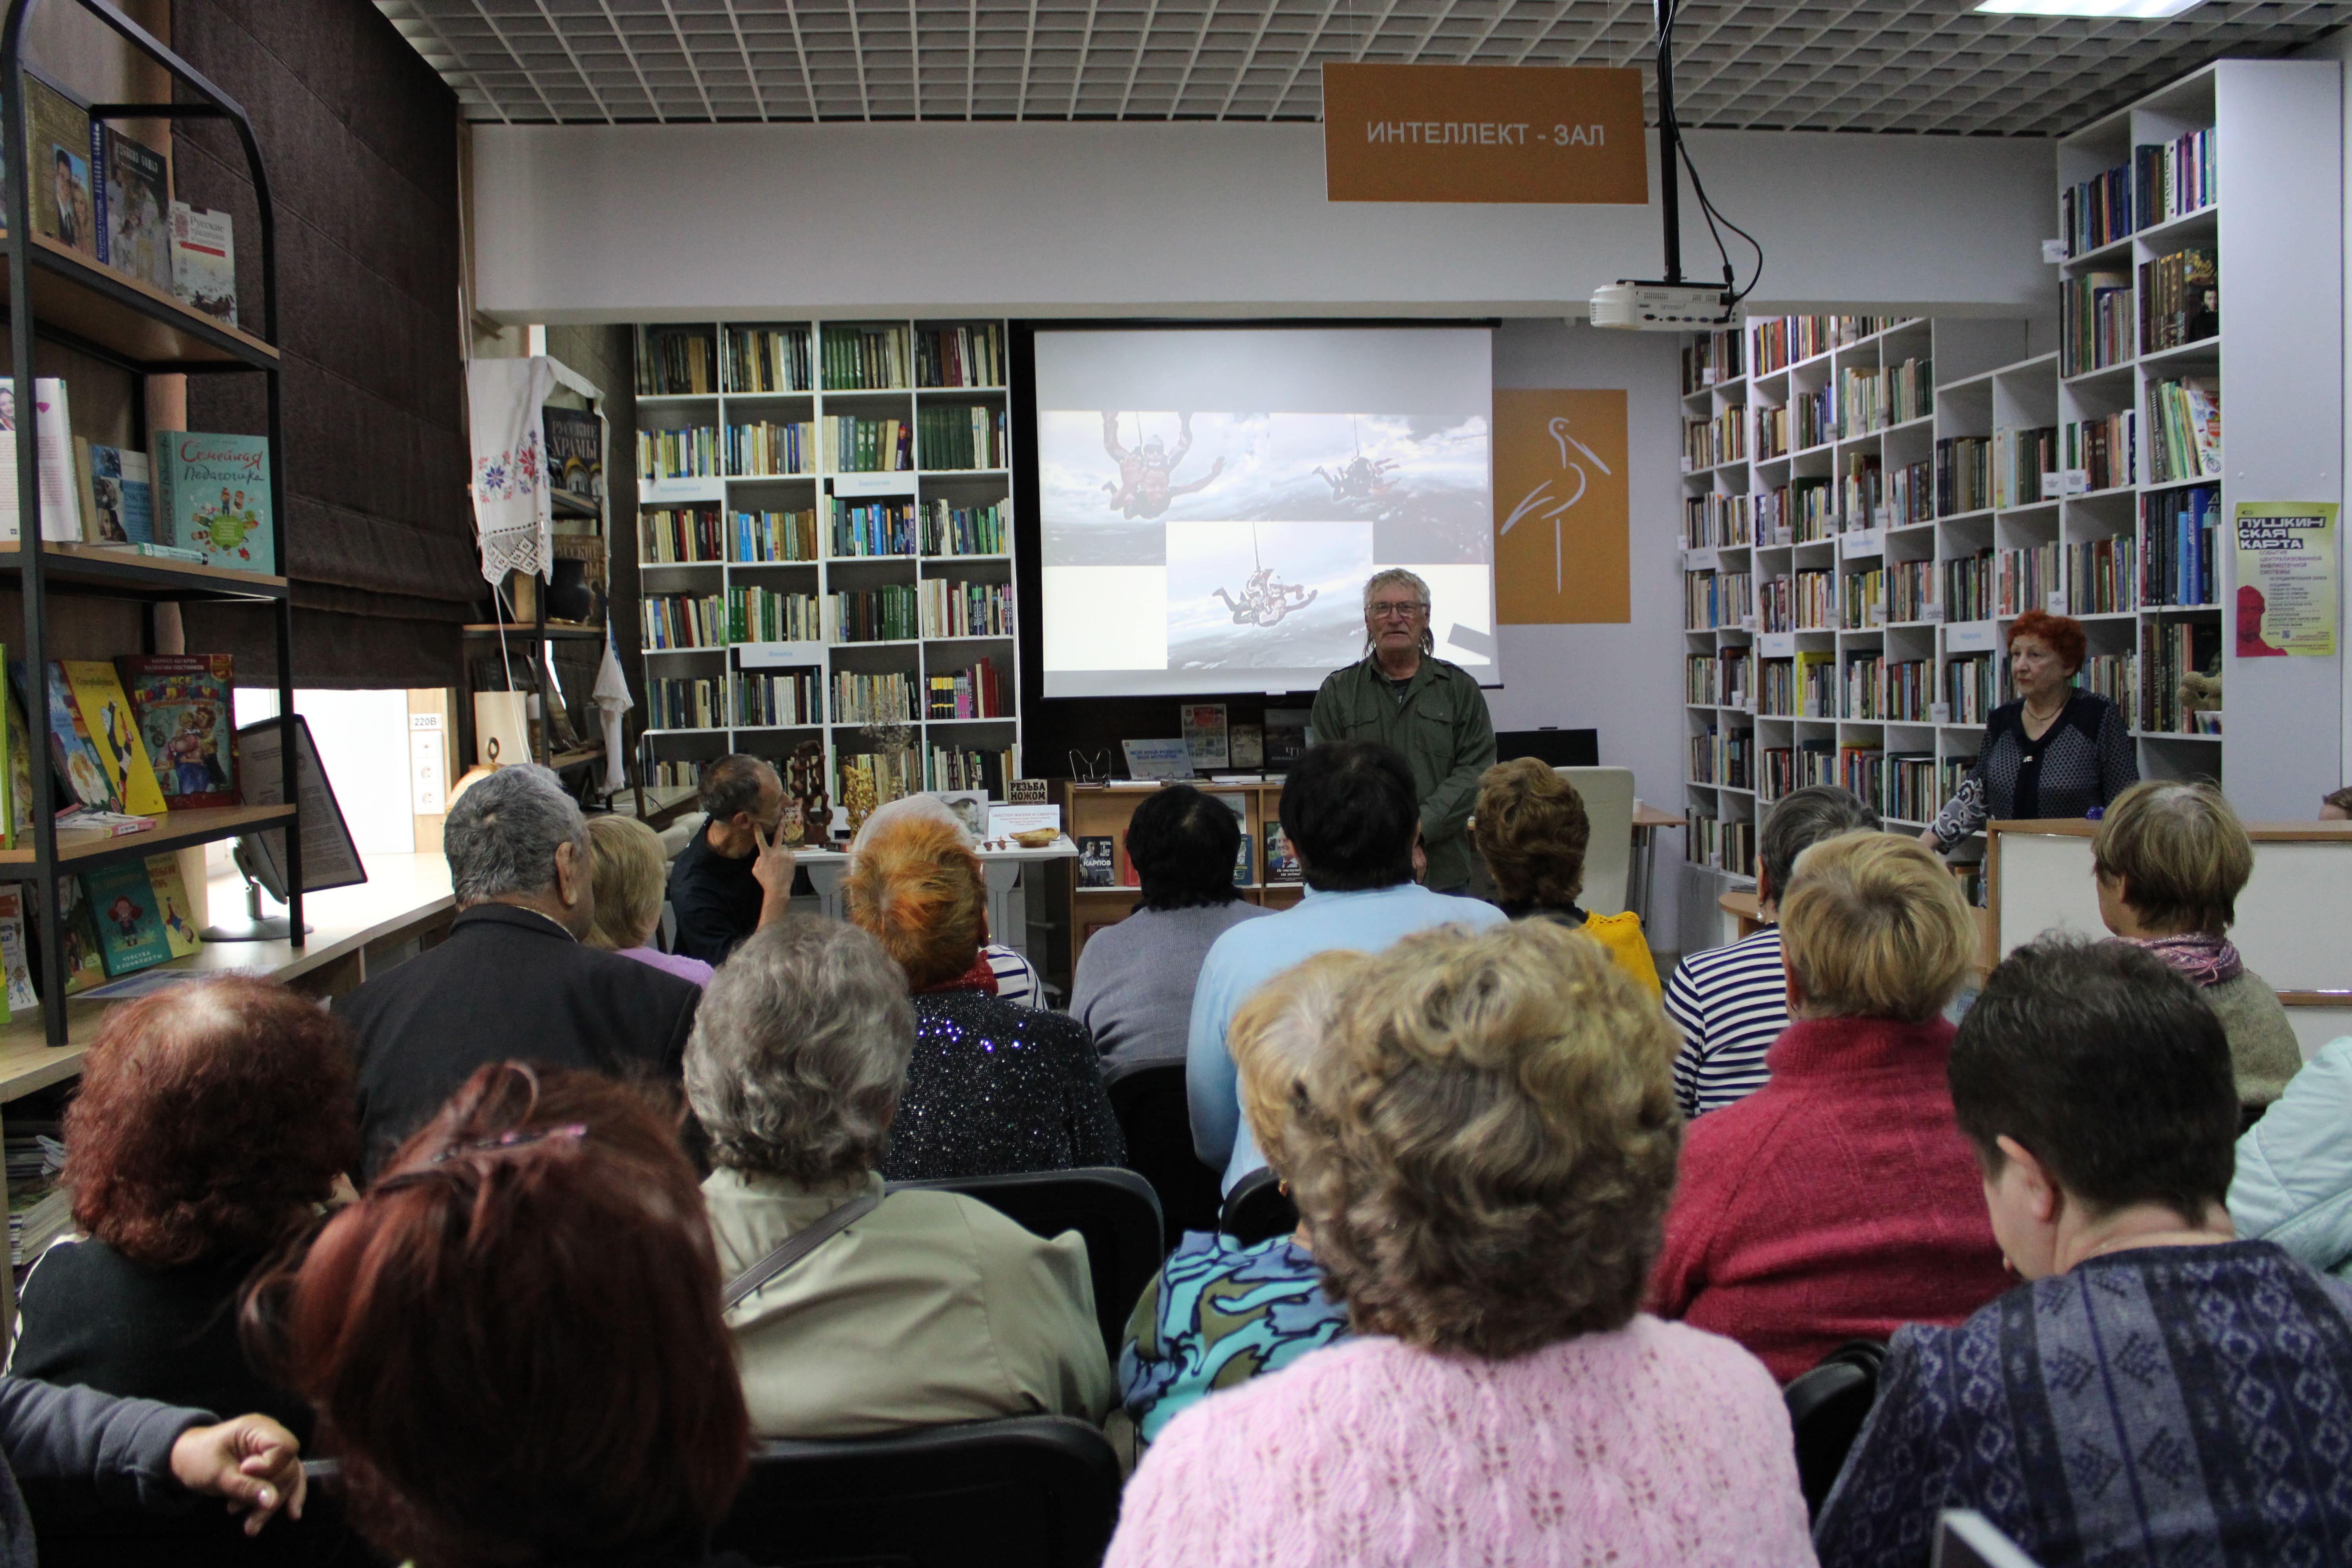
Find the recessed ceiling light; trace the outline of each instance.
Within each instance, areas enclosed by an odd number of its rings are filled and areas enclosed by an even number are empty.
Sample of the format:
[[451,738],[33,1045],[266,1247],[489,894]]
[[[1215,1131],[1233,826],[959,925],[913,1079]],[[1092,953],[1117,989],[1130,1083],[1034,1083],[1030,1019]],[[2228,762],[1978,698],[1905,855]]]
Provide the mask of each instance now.
[[2117,20],[2158,20],[2174,17],[2196,7],[2203,0],[1985,0],[1974,9],[1987,14],[2082,17]]

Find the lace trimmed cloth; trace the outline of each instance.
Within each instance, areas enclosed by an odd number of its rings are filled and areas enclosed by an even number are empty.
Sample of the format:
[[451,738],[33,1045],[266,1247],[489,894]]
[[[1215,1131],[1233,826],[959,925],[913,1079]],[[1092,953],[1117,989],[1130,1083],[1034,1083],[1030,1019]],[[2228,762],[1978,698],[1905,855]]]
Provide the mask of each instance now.
[[555,381],[552,362],[545,356],[473,360],[467,367],[472,465],[471,484],[484,579],[495,586],[511,571],[552,579],[551,508],[541,407]]

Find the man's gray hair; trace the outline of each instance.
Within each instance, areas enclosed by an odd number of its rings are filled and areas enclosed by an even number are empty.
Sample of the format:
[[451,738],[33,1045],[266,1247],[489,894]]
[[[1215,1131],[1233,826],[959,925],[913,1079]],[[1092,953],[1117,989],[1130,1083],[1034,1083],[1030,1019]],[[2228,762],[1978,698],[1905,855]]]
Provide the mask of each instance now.
[[578,876],[589,876],[590,845],[584,818],[552,771],[532,763],[501,767],[467,788],[451,807],[444,824],[444,849],[459,908],[496,898],[542,893],[554,885],[556,850],[566,842],[574,845]]
[[1759,859],[1769,896],[1776,901],[1786,893],[1797,858],[1815,843],[1854,831],[1880,831],[1882,824],[1876,812],[1854,794],[1837,785],[1813,784],[1792,791],[1771,807],[1759,834]]
[[709,1137],[713,1159],[721,1166],[813,1186],[874,1169],[887,1150],[887,1127],[900,1096],[914,1042],[916,1024],[903,973],[873,936],[853,925],[795,915],[755,932],[719,969],[705,992],[685,1054],[684,1079],[689,1102]]

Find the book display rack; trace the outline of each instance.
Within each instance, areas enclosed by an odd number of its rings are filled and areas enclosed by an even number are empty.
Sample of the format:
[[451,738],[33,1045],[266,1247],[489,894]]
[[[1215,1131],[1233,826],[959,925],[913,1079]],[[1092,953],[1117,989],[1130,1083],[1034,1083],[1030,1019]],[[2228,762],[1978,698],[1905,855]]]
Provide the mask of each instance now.
[[[1806,783],[1838,783],[1870,800],[1891,828],[1915,831],[1935,816],[1972,763],[1990,710],[2006,700],[2006,627],[2028,608],[2069,615],[2085,626],[2089,647],[2078,682],[2119,702],[2133,727],[2142,777],[2224,777],[2245,813],[2305,816],[2336,779],[2333,748],[2297,742],[2295,702],[2254,679],[2336,679],[2337,661],[2277,659],[2249,680],[2223,634],[2234,584],[2227,510],[2238,500],[2337,500],[2342,409],[2339,306],[2290,281],[2340,272],[2340,207],[2330,171],[2298,166],[2293,149],[2332,148],[2338,132],[2334,65],[2321,62],[2220,61],[2060,141],[2056,322],[1763,317],[1690,342],[1685,353],[1684,546],[1689,858],[1752,878],[1757,822],[1777,797]],[[2323,786],[2273,776],[2322,750]]]
[[648,784],[690,784],[696,765],[734,750],[782,761],[819,745],[835,804],[870,784],[876,804],[922,789],[978,789],[1001,802],[1018,765],[1012,488],[1003,321],[796,321],[646,325],[636,328],[638,611],[646,674],[638,755]]
[[[175,298],[34,232],[26,180],[8,177],[5,210],[13,386],[34,387],[37,339],[63,346],[132,375],[239,374],[260,375],[267,392],[268,477],[278,563],[287,562],[280,367],[274,221],[268,176],[245,110],[173,52],[104,0],[68,0],[172,79],[173,102],[91,104],[92,120],[220,120],[236,132],[258,202],[259,334],[202,315]],[[183,601],[231,599],[268,603],[274,617],[280,744],[288,756],[296,751],[289,586],[284,576],[207,567],[86,544],[41,543],[40,462],[34,418],[18,416],[13,435],[20,540],[0,543],[0,585],[21,593],[22,642],[5,652],[30,672],[45,670],[79,602],[106,597],[149,605],[144,652],[154,652],[154,605]],[[298,948],[303,928],[301,841],[296,805],[171,810],[149,832],[61,843],[55,814],[62,803],[44,751],[30,770],[29,830],[0,856],[0,879],[26,883],[38,950],[36,974],[47,1047],[68,1044],[67,952],[60,927],[60,887],[72,878],[119,862],[272,827],[283,828],[288,911]],[[7,8],[0,46],[0,168],[26,169],[26,29],[31,5],[19,0]],[[48,684],[37,677],[23,683],[28,734],[50,734]],[[17,1075],[0,1070],[0,1100],[10,1097]]]

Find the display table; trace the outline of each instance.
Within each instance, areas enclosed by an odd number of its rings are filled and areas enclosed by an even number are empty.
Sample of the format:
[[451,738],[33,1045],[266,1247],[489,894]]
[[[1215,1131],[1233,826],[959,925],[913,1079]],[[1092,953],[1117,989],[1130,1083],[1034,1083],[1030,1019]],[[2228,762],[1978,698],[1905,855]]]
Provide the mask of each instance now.
[[[1014,897],[1022,886],[1024,869],[1030,866],[1076,858],[1079,849],[1066,832],[1048,846],[1032,849],[1006,842],[1003,848],[976,848],[987,889],[990,939],[1028,957],[1025,903]],[[846,850],[803,848],[795,851],[795,865],[806,871],[825,918],[837,921],[844,919],[840,892],[849,858]]]
[[[2246,824],[2255,856],[2252,878],[2236,901],[2237,921],[2229,933],[2248,966],[2278,992],[2306,1058],[2329,1040],[2352,1032],[2352,910],[2343,893],[2352,883],[2352,823],[2270,822]],[[2004,954],[2052,929],[2097,938],[2108,934],[2099,914],[2090,849],[2098,824],[2079,819],[1994,821],[1987,825],[1987,882],[1996,954]]]

